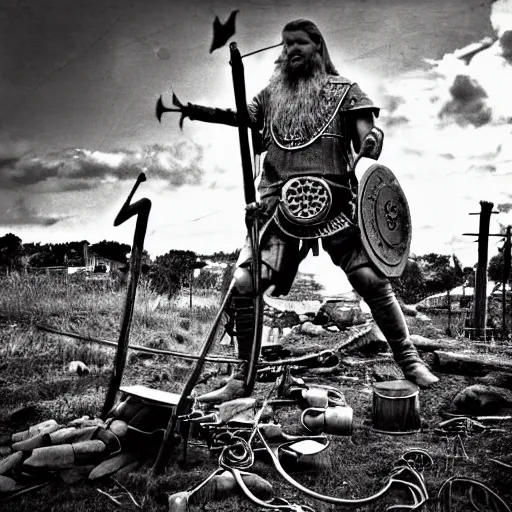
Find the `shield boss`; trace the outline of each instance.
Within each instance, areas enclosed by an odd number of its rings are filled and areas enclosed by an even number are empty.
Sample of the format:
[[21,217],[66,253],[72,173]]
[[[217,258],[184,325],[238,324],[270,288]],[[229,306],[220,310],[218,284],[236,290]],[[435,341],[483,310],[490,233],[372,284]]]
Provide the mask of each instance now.
[[371,260],[381,272],[388,277],[397,277],[401,275],[406,265],[411,243],[411,220],[409,208],[405,195],[397,179],[390,169],[379,164],[374,164],[366,171],[359,185],[358,204],[358,218],[362,242]]

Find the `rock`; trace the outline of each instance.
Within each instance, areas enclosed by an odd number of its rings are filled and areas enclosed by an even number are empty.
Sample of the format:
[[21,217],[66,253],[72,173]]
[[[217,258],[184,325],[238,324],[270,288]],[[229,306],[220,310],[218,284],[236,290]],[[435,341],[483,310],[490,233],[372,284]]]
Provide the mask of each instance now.
[[89,368],[81,361],[73,361],[69,363],[68,368],[68,372],[71,373],[75,373],[80,376],[84,375],[88,375],[90,372]]
[[490,372],[486,375],[476,379],[479,384],[481,384],[503,388],[510,390],[512,390],[512,373],[502,372],[497,371],[495,372]]
[[23,452],[17,452],[13,453],[0,461],[0,475],[4,475],[22,463],[24,456]]
[[512,391],[500,387],[476,384],[467,387],[455,395],[449,407],[448,412],[463,415],[467,414],[472,415],[490,415],[499,413],[500,409],[512,406]]
[[90,480],[95,480],[115,473],[124,467],[136,461],[137,457],[134,453],[125,452],[116,455],[102,462],[91,470],[87,478]]
[[313,323],[308,321],[300,325],[300,332],[314,336],[318,336],[323,334],[326,332],[324,328],[322,326],[313,324]]
[[318,320],[323,322],[325,316],[339,327],[344,328],[364,323],[366,322],[366,317],[361,308],[359,299],[333,299],[325,302],[321,307],[317,314]]
[[8,477],[2,476],[0,476],[0,494],[6,492],[12,492],[18,490],[22,488],[23,487],[19,484],[13,479]]

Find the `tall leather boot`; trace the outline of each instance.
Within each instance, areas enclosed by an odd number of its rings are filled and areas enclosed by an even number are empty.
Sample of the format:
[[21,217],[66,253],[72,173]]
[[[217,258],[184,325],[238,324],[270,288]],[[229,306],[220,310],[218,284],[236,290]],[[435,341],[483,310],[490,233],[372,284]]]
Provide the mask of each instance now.
[[391,285],[387,279],[379,276],[370,267],[363,267],[350,274],[349,279],[355,290],[364,298],[371,310],[374,320],[386,338],[396,361],[401,368],[406,379],[416,384],[422,388],[427,388],[440,380],[432,374],[427,366],[420,357],[415,346],[410,339],[409,332],[404,315],[399,305]]
[[[246,361],[250,360],[252,348],[255,316],[253,299],[251,297],[239,296],[234,296],[232,300],[235,331],[238,353],[238,357]],[[245,381],[246,373],[243,367],[235,371],[224,386],[216,390],[207,393],[198,397],[198,401],[205,403],[221,403],[238,398],[244,397],[245,391]]]

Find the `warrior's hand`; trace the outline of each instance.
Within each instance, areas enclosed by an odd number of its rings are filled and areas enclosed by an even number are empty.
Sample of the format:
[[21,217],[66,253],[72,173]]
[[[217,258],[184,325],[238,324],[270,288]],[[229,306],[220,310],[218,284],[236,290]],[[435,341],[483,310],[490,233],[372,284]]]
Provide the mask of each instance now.
[[246,221],[265,221],[269,216],[268,206],[264,203],[253,202],[246,206]]
[[265,222],[270,218],[277,205],[279,201],[279,198],[275,198],[267,198],[260,202],[255,202],[251,203],[246,206],[246,221],[252,221],[257,220]]

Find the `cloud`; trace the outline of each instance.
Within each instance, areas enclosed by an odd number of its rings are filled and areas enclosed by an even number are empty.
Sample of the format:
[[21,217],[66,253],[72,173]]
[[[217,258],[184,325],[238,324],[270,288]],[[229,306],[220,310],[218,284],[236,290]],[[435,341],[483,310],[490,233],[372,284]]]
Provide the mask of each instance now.
[[18,140],[14,140],[7,134],[0,134],[0,168],[10,165],[17,162],[21,158],[29,152],[30,148],[29,144],[25,141]]
[[507,61],[512,63],[512,30],[508,30],[503,33],[499,39],[499,43],[502,51],[502,55]]
[[458,124],[462,126],[471,125],[478,127],[488,123],[492,118],[492,109],[486,104],[487,93],[479,83],[468,75],[458,74],[449,90],[452,98],[441,110],[439,114],[440,119],[451,118]]
[[204,176],[203,160],[204,151],[201,146],[191,141],[184,139],[170,145],[153,144],[138,151],[132,150],[118,150],[109,153],[84,149],[69,149],[38,156],[25,157],[20,147],[5,147],[0,156],[0,186],[9,189],[31,187],[31,191],[40,192],[77,191],[99,187],[103,183],[135,179],[140,172],[145,172],[148,177],[163,180],[173,189],[188,185],[200,185]]
[[64,217],[43,215],[27,205],[26,201],[22,196],[15,201],[13,206],[4,210],[0,210],[0,225],[9,226],[27,226],[31,225],[44,226],[51,226],[68,217],[69,216]]
[[512,209],[512,203],[500,203],[502,204],[498,204],[496,208],[501,212],[506,213],[510,212]]

